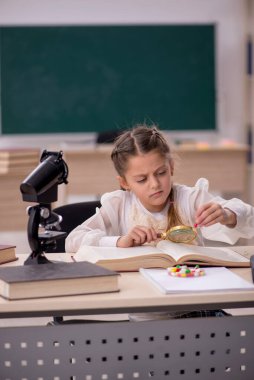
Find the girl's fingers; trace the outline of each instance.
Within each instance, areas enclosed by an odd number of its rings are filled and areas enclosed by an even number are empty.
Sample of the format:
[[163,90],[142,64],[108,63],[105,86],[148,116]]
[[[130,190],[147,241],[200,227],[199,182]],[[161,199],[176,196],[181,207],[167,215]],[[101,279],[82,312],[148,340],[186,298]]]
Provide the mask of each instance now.
[[221,216],[218,217],[210,218],[210,221],[209,218],[201,225],[207,227],[212,225],[216,223],[220,223],[221,221]]
[[[203,206],[198,210],[197,215],[199,215],[199,217],[197,217],[196,222],[199,226],[210,226],[216,223],[223,223],[225,218],[225,211],[220,204],[210,203]],[[203,210],[200,214],[200,209],[204,209]]]
[[146,231],[147,238],[147,242],[149,243],[157,239],[157,234],[153,228],[148,228]]
[[145,240],[145,236],[141,231],[135,230],[136,231],[132,231],[131,236],[131,237],[133,240],[135,245],[139,245],[143,244],[143,243]]
[[136,226],[130,233],[130,235],[133,240],[135,245],[141,245],[147,242],[149,243],[152,241],[156,240],[157,236],[157,235],[154,229],[152,228],[145,227],[141,226]]
[[212,204],[210,203],[206,203],[208,204],[205,204],[199,207],[197,211],[196,212],[196,219],[199,219],[206,210],[210,208]]

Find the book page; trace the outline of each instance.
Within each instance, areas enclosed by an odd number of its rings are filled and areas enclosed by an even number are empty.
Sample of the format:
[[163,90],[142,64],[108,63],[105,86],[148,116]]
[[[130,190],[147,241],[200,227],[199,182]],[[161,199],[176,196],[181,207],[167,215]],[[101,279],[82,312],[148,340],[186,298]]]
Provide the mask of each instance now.
[[254,253],[254,246],[234,246],[230,247],[233,251],[244,257],[249,260],[250,258]]
[[126,258],[138,256],[150,254],[161,253],[156,247],[147,245],[142,245],[144,246],[126,248],[112,247],[87,246],[81,246],[77,253],[73,255],[75,261],[88,261],[94,263],[98,262],[100,260],[105,260],[110,259],[108,260],[119,259],[126,259]]
[[250,283],[228,269],[224,267],[215,267],[210,268],[204,268],[205,272],[205,275],[200,277],[195,277],[183,278],[170,276],[165,269],[140,269],[140,273],[148,280],[152,282],[161,291],[166,294],[173,293],[199,292],[212,291],[246,290],[254,290],[254,284]]
[[208,247],[175,243],[165,240],[161,240],[156,246],[162,251],[169,254],[171,256],[177,261],[182,257],[186,255],[191,255],[191,254],[195,255],[204,256],[209,258],[210,257],[214,259],[227,261],[232,262],[247,262],[249,261],[248,257],[244,257],[244,255],[237,253],[236,247],[230,248],[232,247]]

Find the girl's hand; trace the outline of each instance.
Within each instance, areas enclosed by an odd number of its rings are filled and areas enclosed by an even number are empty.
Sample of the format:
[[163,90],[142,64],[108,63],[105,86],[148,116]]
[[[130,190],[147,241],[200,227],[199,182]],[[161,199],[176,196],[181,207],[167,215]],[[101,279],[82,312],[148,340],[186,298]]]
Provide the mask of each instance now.
[[130,247],[143,245],[145,243],[149,243],[157,239],[157,235],[156,231],[152,228],[147,227],[143,226],[136,226],[130,230],[128,234],[119,238],[117,242],[117,247],[126,248]]
[[220,223],[227,226],[232,228],[236,226],[237,220],[236,214],[234,212],[227,208],[223,208],[221,205],[216,203],[211,202],[201,206],[197,211],[195,220],[197,225],[202,227],[203,226],[210,226],[216,223]]

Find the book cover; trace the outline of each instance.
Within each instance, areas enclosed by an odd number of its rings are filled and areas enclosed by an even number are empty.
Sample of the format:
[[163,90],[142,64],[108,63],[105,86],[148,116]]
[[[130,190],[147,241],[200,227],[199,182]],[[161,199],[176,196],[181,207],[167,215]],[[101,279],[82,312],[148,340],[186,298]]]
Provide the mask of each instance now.
[[34,298],[58,296],[62,296],[108,292],[113,292],[119,290],[117,273],[88,262],[76,263],[66,263],[61,262],[57,263],[50,263],[38,265],[29,265],[6,267],[0,268],[0,293],[4,298],[11,299],[19,299]]
[[141,268],[140,272],[143,276],[160,290],[163,294],[180,293],[202,292],[217,291],[227,291],[250,290],[254,290],[254,284],[251,283],[245,280],[225,267],[210,267],[204,268],[205,272],[205,275],[200,277],[188,277],[184,278],[178,277],[173,277],[168,274],[167,270],[163,269],[147,269]]
[[2,264],[13,261],[17,260],[15,249],[16,247],[13,245],[6,245],[0,244],[0,264]]

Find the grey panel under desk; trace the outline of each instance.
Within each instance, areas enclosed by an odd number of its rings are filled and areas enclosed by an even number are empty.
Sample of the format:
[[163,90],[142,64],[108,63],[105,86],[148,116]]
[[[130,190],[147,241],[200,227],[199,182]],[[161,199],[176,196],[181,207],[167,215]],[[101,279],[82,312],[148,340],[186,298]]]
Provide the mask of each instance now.
[[140,322],[101,323],[72,325],[4,328],[0,329],[0,368],[1,380],[35,379],[46,380],[52,379],[57,380],[89,380],[138,379],[143,380],[152,378],[157,380],[168,379],[208,379],[225,380],[254,379],[253,343],[254,339],[254,316],[226,317]]

